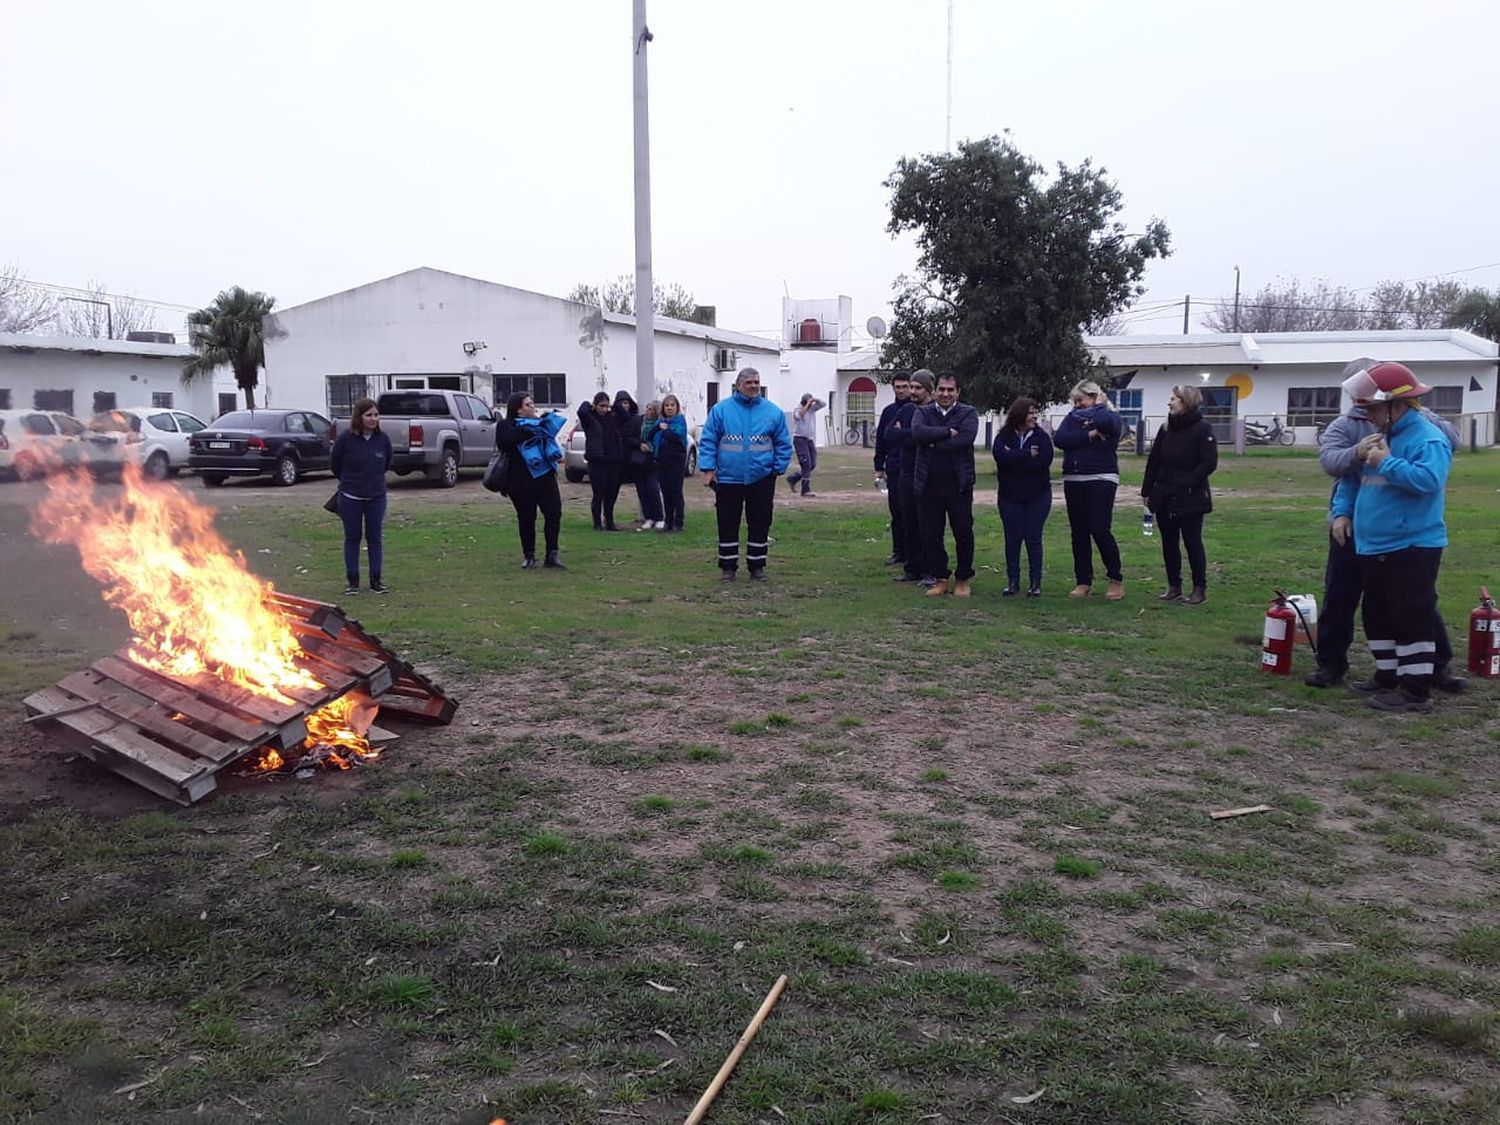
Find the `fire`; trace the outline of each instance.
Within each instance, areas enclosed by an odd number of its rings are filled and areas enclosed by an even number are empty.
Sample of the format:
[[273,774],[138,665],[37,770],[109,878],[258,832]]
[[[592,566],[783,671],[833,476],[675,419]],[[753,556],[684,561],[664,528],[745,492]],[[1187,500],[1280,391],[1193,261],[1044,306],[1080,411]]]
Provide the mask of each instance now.
[[[133,662],[177,679],[205,674],[282,703],[293,703],[287,689],[322,690],[323,684],[294,662],[302,648],[286,620],[267,601],[274,587],[250,573],[242,557],[228,546],[212,526],[212,513],[174,485],[146,482],[136,465],[127,463],[122,474],[123,491],[117,499],[102,495],[85,472],[52,473],[47,479],[49,492],[32,516],[32,531],[48,543],[75,545],[85,570],[104,586],[103,598],[125,614],[133,634],[128,654]],[[349,757],[374,755],[363,735],[373,717],[373,704],[350,694],[308,717],[308,747],[330,747],[329,762],[348,769]],[[279,768],[268,764],[272,750],[260,768]]]

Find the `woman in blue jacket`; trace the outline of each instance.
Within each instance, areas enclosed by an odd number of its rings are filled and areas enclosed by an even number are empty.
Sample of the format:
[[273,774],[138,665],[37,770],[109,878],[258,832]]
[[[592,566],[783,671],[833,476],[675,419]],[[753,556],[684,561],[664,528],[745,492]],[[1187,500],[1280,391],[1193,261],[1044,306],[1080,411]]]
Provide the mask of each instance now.
[[336,439],[331,452],[331,469],[339,483],[338,510],[344,529],[343,550],[347,581],[346,596],[358,595],[360,588],[359,559],[362,536],[367,546],[371,591],[381,594],[389,592],[383,581],[383,523],[387,506],[386,474],[391,467],[392,449],[390,438],[381,431],[379,411],[373,399],[362,398],[354,403],[351,413],[351,427]]
[[1040,597],[1043,562],[1042,536],[1052,503],[1050,467],[1054,457],[1053,442],[1038,424],[1039,409],[1036,401],[1021,396],[1011,406],[992,446],[998,479],[997,501],[1004,532],[1007,584],[1002,593],[1002,597],[1013,597],[1020,591],[1020,560],[1022,544],[1026,546],[1029,574],[1028,597]]
[[544,518],[544,568],[566,569],[559,557],[561,506],[556,469],[564,454],[554,437],[563,425],[563,416],[553,413],[539,417],[530,394],[518,392],[508,396],[505,417],[496,429],[496,447],[508,453],[506,491],[516,511],[520,541],[523,549],[523,570],[536,568],[536,518],[539,508]]
[[1117,448],[1123,428],[1121,416],[1114,410],[1100,385],[1089,379],[1076,384],[1070,394],[1073,410],[1062,420],[1053,439],[1056,447],[1064,451],[1062,479],[1070,527],[1076,584],[1068,596],[1078,598],[1090,596],[1094,582],[1091,541],[1097,548],[1109,582],[1106,598],[1115,602],[1125,597],[1120,551],[1111,531],[1114,502],[1119,483]]
[[688,430],[678,397],[669,393],[661,401],[659,417],[643,429],[643,438],[649,442],[656,462],[663,507],[663,517],[658,526],[658,531],[679,532],[683,531],[684,507],[683,484],[687,466]]

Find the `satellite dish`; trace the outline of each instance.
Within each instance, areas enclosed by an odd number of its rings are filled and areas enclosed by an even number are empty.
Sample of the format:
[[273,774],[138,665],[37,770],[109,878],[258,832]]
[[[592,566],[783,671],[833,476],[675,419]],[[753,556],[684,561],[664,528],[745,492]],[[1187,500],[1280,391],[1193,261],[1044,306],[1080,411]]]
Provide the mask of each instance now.
[[884,320],[878,316],[873,316],[868,319],[866,326],[868,334],[873,338],[878,340],[884,337],[887,333],[887,326]]

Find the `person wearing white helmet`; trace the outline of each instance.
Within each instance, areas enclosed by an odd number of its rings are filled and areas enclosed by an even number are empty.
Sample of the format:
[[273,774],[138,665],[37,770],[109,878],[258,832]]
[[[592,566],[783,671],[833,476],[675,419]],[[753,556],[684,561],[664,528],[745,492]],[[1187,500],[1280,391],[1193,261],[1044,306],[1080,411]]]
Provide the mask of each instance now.
[[1452,445],[1415,402],[1431,390],[1401,363],[1381,362],[1352,374],[1344,383],[1344,391],[1363,408],[1377,430],[1359,441],[1354,450],[1359,474],[1341,478],[1333,491],[1331,534],[1341,544],[1352,535],[1365,575],[1362,622],[1376,670],[1372,682],[1357,687],[1368,688],[1370,705],[1383,711],[1427,713],[1433,709],[1431,689],[1436,668],[1436,579],[1447,536],[1444,518],[1444,495],[1453,455]]
[[[1360,607],[1365,585],[1363,565],[1350,535],[1339,541],[1329,532],[1322,602],[1319,606],[1316,658],[1317,666],[1303,680],[1309,686],[1328,689],[1344,682],[1349,669],[1349,651],[1353,642],[1355,618]],[[1354,403],[1341,415],[1329,423],[1319,441],[1319,466],[1336,481],[1347,476],[1357,485],[1363,466],[1355,457],[1359,441],[1377,431],[1363,404]],[[1454,649],[1440,612],[1433,613],[1436,654],[1433,687],[1453,694],[1465,690],[1466,680],[1451,670]],[[1456,452],[1461,437],[1455,426],[1440,416],[1427,411],[1424,416],[1442,431]],[[1345,380],[1378,364],[1373,358],[1358,358],[1347,365],[1342,374]],[[1355,687],[1375,690],[1373,678],[1355,682]]]

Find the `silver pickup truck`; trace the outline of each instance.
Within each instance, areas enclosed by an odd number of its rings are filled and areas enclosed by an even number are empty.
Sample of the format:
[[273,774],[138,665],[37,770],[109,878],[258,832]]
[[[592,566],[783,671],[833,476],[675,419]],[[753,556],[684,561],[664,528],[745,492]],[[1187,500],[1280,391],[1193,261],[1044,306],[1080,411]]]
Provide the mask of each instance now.
[[[403,476],[420,470],[439,487],[450,488],[456,485],[460,467],[485,467],[495,450],[496,414],[481,399],[469,394],[453,391],[425,390],[405,390],[380,393],[376,400],[381,416],[381,428],[391,440],[393,452],[392,471]],[[348,421],[338,423],[340,431],[348,428]]]

